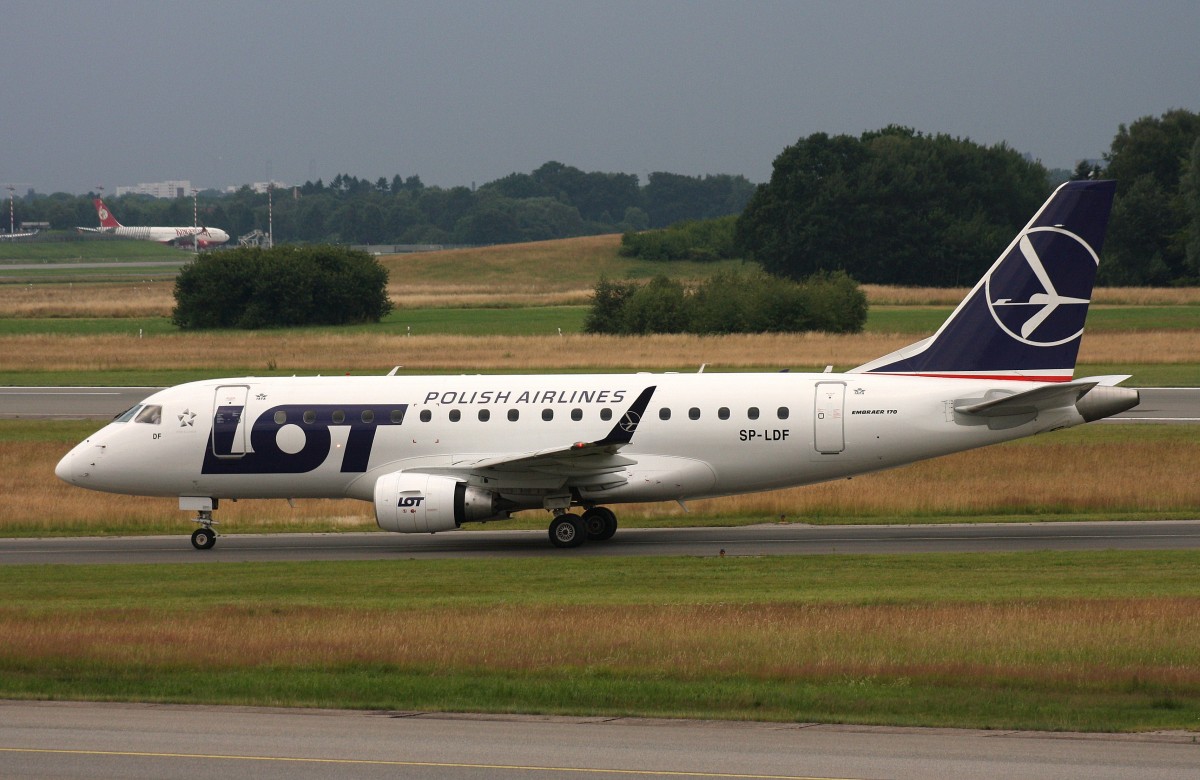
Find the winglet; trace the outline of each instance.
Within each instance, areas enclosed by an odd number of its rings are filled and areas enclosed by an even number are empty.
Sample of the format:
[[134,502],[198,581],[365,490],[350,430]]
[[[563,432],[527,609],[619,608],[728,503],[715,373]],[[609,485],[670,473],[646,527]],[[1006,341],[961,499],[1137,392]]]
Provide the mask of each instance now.
[[657,386],[651,386],[644,389],[631,406],[603,439],[594,442],[592,446],[622,445],[629,444],[645,412],[651,398]]

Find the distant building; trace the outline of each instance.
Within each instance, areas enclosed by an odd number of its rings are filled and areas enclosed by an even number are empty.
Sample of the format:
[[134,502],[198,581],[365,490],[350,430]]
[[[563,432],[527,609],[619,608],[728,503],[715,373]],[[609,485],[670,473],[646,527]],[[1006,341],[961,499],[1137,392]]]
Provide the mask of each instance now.
[[[247,186],[254,192],[260,194],[265,194],[272,185],[275,190],[286,190],[291,187],[283,182],[271,180],[273,181],[254,182],[241,186]],[[225,188],[225,192],[231,194],[236,192],[242,188],[230,186]]]
[[128,194],[141,194],[159,198],[172,199],[191,196],[192,186],[190,180],[173,180],[164,182],[148,183],[140,183],[135,186],[117,186],[116,193],[117,197]]

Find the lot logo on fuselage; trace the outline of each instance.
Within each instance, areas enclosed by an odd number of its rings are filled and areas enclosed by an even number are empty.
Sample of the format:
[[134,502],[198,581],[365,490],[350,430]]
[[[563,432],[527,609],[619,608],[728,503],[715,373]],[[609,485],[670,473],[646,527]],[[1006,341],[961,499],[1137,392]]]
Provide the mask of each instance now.
[[1024,344],[1037,347],[1054,347],[1081,337],[1091,290],[1099,260],[1094,251],[1078,236],[1060,227],[1038,227],[1029,230],[1020,236],[1015,246],[987,278],[985,294],[990,312],[997,325],[1012,338]]
[[311,472],[325,462],[332,448],[332,428],[349,428],[340,467],[341,473],[361,473],[367,470],[377,427],[402,424],[407,405],[285,405],[270,408],[258,415],[249,431],[249,448],[245,446],[245,431],[242,420],[245,410],[243,406],[221,405],[214,414],[211,438],[207,443],[201,471],[205,474],[294,474]]

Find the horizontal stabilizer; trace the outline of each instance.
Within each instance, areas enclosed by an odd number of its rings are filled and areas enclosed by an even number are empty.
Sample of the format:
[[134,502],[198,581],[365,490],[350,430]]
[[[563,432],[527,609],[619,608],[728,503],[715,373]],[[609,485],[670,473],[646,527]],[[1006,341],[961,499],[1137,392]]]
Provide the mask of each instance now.
[[958,413],[981,417],[998,417],[1028,415],[1047,410],[1075,405],[1078,400],[1099,383],[1093,379],[1071,381],[1071,383],[1042,386],[1025,392],[1010,394],[1001,394],[997,391],[991,391],[982,399],[966,399],[961,406],[957,401],[954,410]]
[[955,402],[954,411],[959,414],[988,419],[1035,416],[1040,412],[1073,406],[1089,422],[1114,415],[1138,405],[1141,399],[1137,390],[1115,386],[1128,378],[1128,374],[1085,378],[1064,384],[1042,386],[1025,392],[1009,394],[1005,391],[990,391],[981,399],[961,399]]

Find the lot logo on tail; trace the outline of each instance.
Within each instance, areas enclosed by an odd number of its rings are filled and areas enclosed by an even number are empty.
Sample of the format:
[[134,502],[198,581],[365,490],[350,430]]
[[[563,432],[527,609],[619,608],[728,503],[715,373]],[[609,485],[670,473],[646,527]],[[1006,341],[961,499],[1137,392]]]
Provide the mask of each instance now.
[[1091,293],[1091,283],[1100,259],[1090,246],[1077,235],[1057,226],[1031,228],[1022,235],[1008,254],[987,278],[985,294],[992,317],[998,326],[1013,339],[1033,347],[1054,347],[1073,341],[1081,336]]

